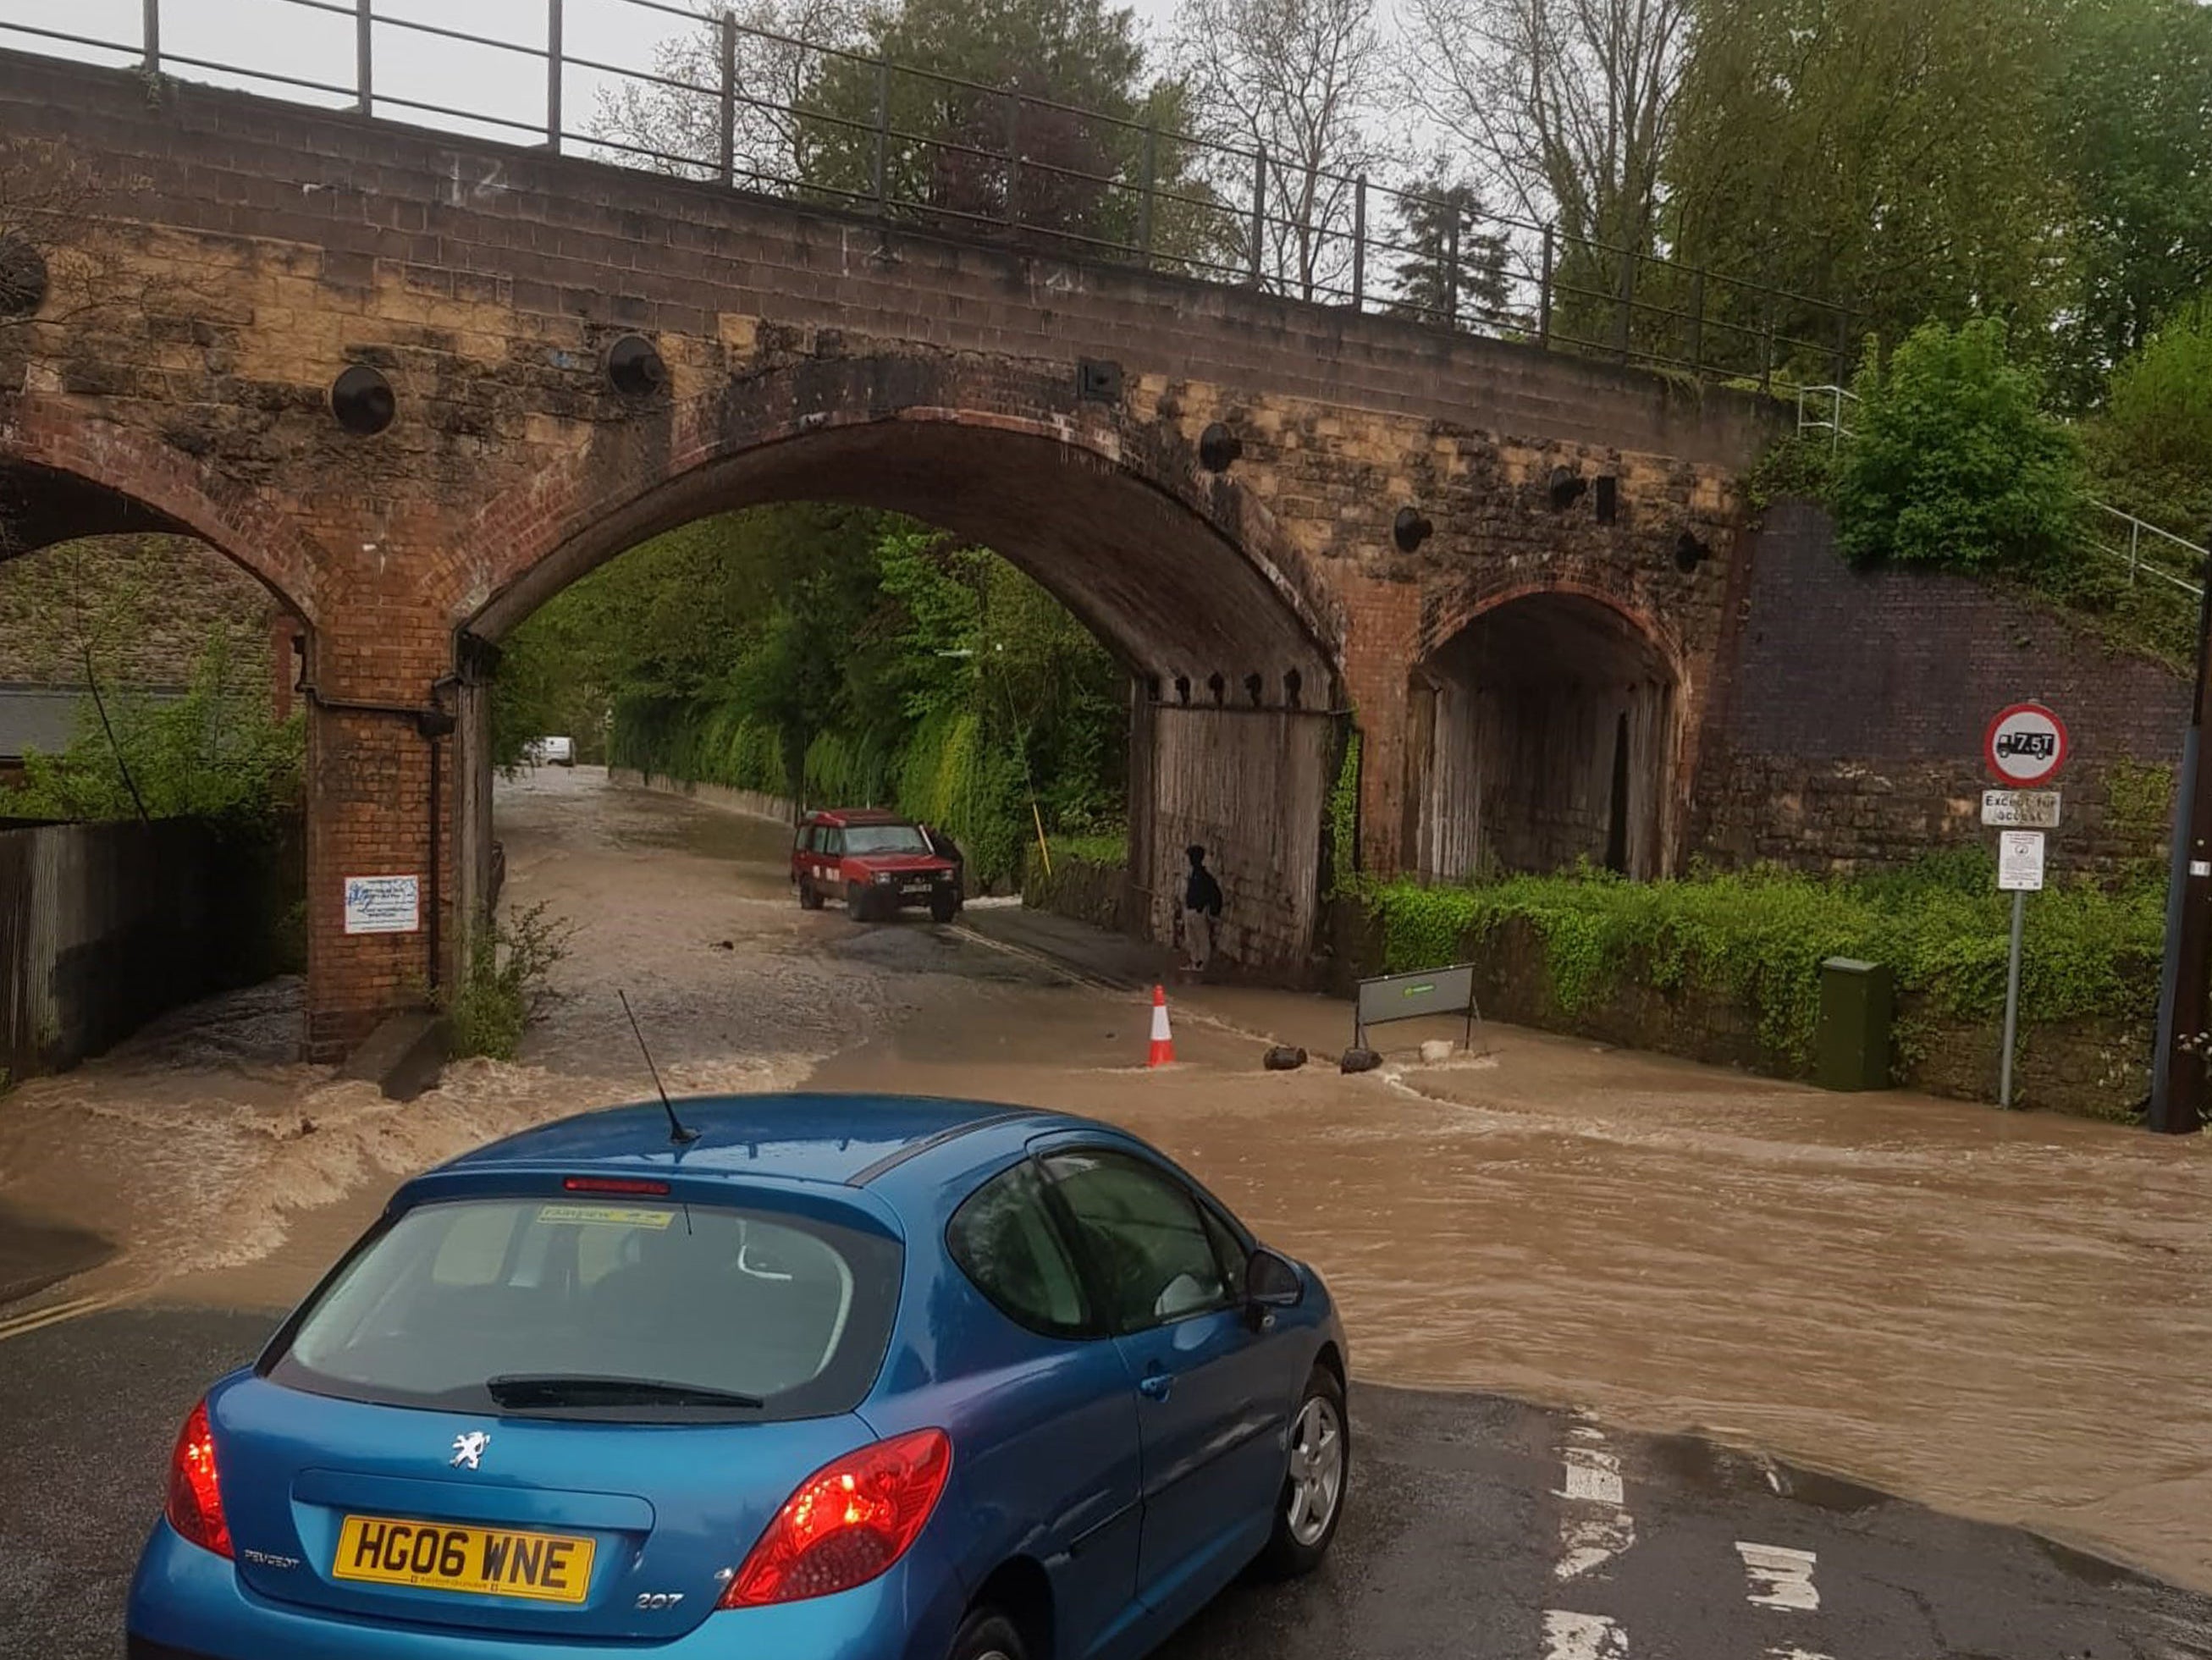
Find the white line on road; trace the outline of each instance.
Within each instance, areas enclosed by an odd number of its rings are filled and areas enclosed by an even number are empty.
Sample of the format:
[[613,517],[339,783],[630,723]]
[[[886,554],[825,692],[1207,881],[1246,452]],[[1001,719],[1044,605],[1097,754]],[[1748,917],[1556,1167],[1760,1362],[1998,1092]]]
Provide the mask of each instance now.
[[1636,1539],[1633,1520],[1623,1507],[1625,1494],[1619,1459],[1606,1447],[1602,1432],[1586,1421],[1575,1424],[1568,1431],[1570,1444],[1562,1449],[1565,1481],[1554,1495],[1568,1502],[1560,1519],[1560,1553],[1554,1572],[1560,1581],[1573,1580],[1593,1572],[1631,1548]]
[[1765,1660],[1832,1660],[1832,1657],[1792,1647],[1788,1649],[1772,1648],[1765,1651]]
[[1735,1544],[1752,1585],[1747,1596],[1752,1604],[1775,1608],[1811,1612],[1819,1610],[1820,1597],[1812,1578],[1818,1558],[1814,1553],[1786,1548],[1739,1541]]
[[1617,1623],[1602,1616],[1562,1611],[1547,1611],[1545,1615],[1546,1660],[1627,1660],[1629,1653],[1626,1633]]
[[1584,1447],[1565,1448],[1565,1487],[1556,1495],[1572,1501],[1621,1506],[1625,1498],[1618,1459],[1608,1452]]
[[[1603,1432],[1586,1419],[1570,1425],[1561,1454],[1565,1471],[1564,1486],[1554,1495],[1565,1502],[1560,1517],[1560,1554],[1554,1572],[1560,1581],[1571,1581],[1588,1574],[1626,1552],[1636,1540],[1633,1520],[1622,1507],[1624,1489],[1619,1458],[1607,1447]],[[1628,1660],[1627,1633],[1617,1622],[1603,1616],[1562,1610],[1545,1612],[1546,1660]]]

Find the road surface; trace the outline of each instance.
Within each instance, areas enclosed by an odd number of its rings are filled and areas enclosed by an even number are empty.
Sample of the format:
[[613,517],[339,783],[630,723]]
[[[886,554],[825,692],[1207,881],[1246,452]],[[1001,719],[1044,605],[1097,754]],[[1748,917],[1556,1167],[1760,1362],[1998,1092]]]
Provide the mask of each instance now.
[[[862,925],[793,904],[780,870],[786,831],[550,769],[502,796],[513,904],[545,901],[574,926],[555,1002],[517,1064],[468,1063],[405,1108],[286,1058],[283,987],[184,1016],[77,1074],[27,1085],[0,1104],[0,1203],[54,1229],[82,1272],[0,1312],[0,1652],[55,1660],[115,1654],[121,1587],[155,1504],[174,1427],[207,1380],[244,1359],[404,1174],[509,1128],[648,1090],[614,990],[628,991],[672,1089],[755,1090],[794,1085],[982,1095],[1101,1112],[1181,1156],[1263,1233],[1326,1271],[1352,1327],[1360,1462],[1339,1558],[1308,1585],[1237,1590],[1177,1640],[1176,1657],[1495,1656],[1516,1660],[2010,1660],[2212,1656],[2212,1402],[2204,1392],[2212,1172],[2203,1151],[2094,1127],[1899,1098],[1850,1100],[1538,1035],[1492,1030],[1443,1067],[1400,1056],[1369,1076],[1263,1073],[1258,1055],[1277,1037],[1328,1055],[1344,1041],[1344,1010],[1321,1000],[1215,988],[1173,992],[1177,1065],[1146,1069],[1147,999],[1139,954],[1020,915],[978,908],[963,928]],[[1765,1453],[1851,1473],[1870,1486],[1809,1477]],[[2148,1565],[2185,1591],[2104,1565],[2106,1556]]]
[[[2212,1654],[2212,1605],[2007,1529],[1965,1523],[1692,1438],[1625,1435],[1579,1418],[1498,1397],[1356,1386],[1352,1399],[1355,1469],[1345,1525],[1322,1573],[1298,1584],[1237,1586],[1164,1650],[1164,1660],[2168,1660]],[[0,1654],[34,1660],[115,1660],[119,1608],[137,1548],[155,1511],[174,1429],[206,1381],[252,1354],[276,1324],[276,1315],[166,1307],[105,1311],[0,1342],[0,1421],[8,1424],[6,1548],[0,1551]]]

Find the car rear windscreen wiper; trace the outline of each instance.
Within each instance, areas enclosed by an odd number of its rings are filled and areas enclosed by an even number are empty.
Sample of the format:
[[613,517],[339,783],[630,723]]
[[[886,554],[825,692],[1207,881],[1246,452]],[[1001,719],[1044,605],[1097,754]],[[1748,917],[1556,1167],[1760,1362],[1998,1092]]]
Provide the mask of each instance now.
[[759,1409],[766,1404],[759,1397],[704,1386],[651,1379],[572,1374],[512,1374],[489,1377],[483,1385],[495,1404],[503,1408],[549,1408],[661,1404]]

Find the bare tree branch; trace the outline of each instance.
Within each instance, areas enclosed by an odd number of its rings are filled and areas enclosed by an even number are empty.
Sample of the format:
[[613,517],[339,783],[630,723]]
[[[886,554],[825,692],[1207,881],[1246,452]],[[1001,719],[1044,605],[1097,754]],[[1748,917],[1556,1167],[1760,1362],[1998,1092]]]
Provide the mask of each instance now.
[[1410,101],[1464,145],[1483,171],[1485,185],[1531,220],[1554,220],[1567,240],[1647,252],[1654,235],[1665,155],[1685,62],[1692,12],[1690,0],[1408,0],[1401,82]]
[[719,175],[722,128],[720,20],[726,15],[736,22],[733,158],[738,184],[765,191],[788,189],[806,176],[809,140],[800,111],[823,65],[823,48],[852,49],[860,43],[866,14],[863,0],[746,0],[703,9],[699,28],[663,42],[655,49],[653,73],[682,86],[627,81],[616,89],[602,88],[592,126],[595,135],[630,148],[624,161],[678,176],[701,179]]
[[1263,149],[1267,159],[1261,263],[1264,274],[1283,290],[1309,299],[1341,282],[1350,261],[1355,177],[1383,161],[1373,101],[1381,65],[1371,0],[1187,0],[1178,15],[1175,51],[1202,137],[1234,153],[1210,161],[1216,186],[1228,201],[1252,199],[1255,169],[1249,158]]

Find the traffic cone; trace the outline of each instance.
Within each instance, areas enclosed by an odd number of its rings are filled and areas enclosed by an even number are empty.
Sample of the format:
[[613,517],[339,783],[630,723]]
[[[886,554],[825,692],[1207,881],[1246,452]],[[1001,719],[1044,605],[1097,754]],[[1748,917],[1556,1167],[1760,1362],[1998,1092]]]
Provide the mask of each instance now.
[[1173,1045],[1164,988],[1160,984],[1155,984],[1148,1067],[1158,1067],[1174,1064]]

